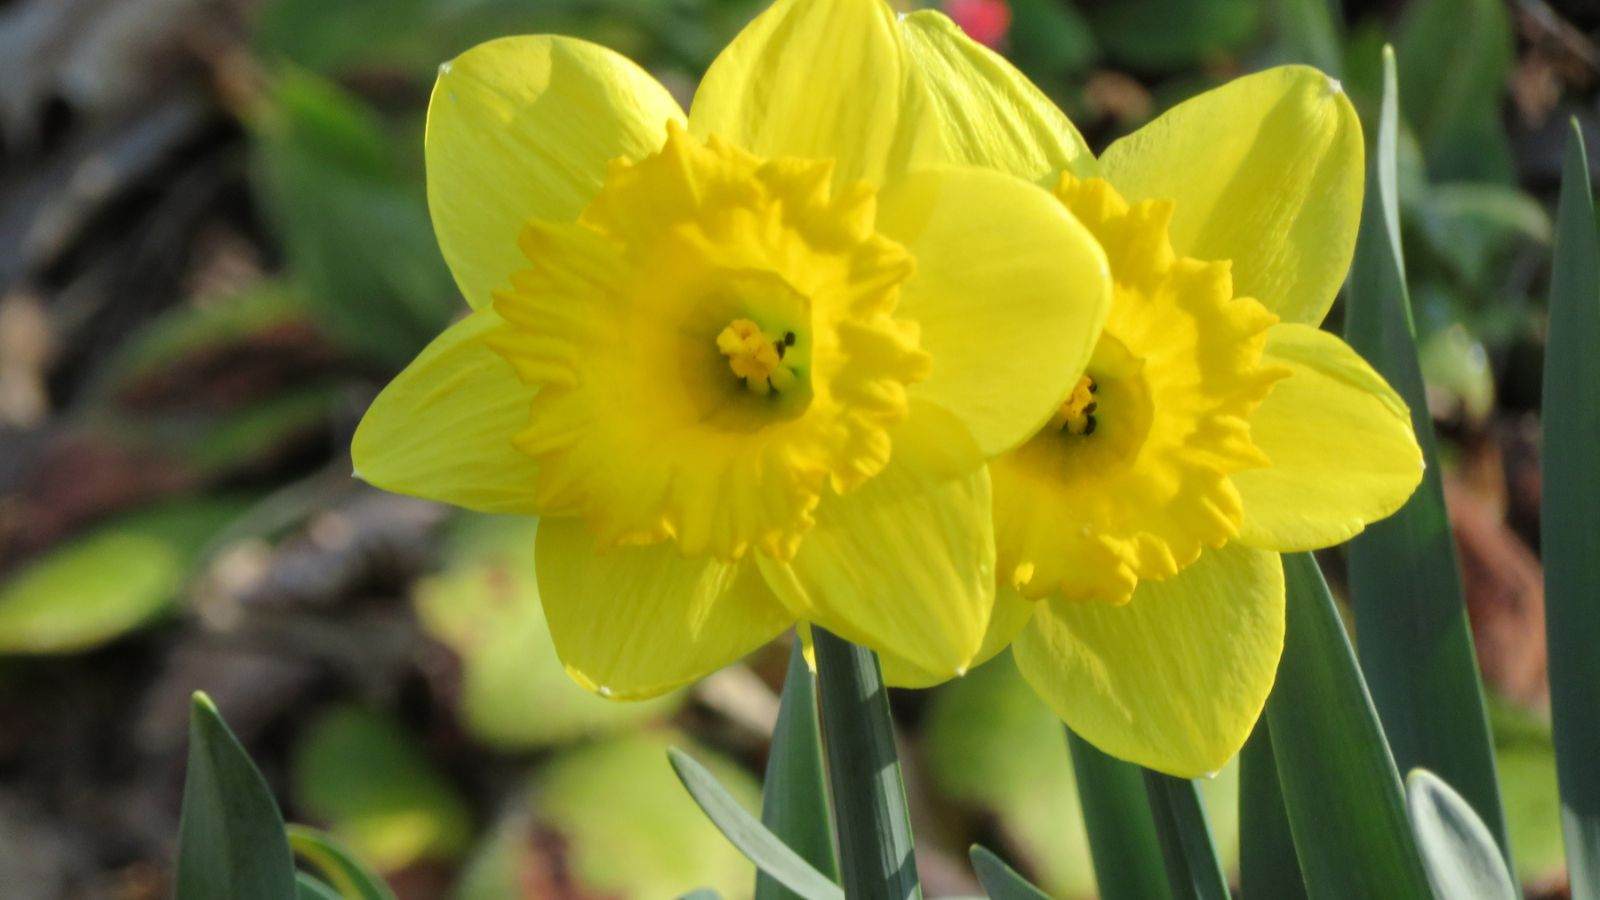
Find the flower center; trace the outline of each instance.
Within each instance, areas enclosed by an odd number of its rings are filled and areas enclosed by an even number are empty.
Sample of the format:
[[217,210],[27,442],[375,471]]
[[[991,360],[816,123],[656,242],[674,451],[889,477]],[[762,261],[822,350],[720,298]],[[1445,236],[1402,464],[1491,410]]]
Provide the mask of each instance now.
[[743,381],[747,389],[759,396],[764,396],[773,391],[782,392],[793,385],[797,378],[795,368],[785,363],[785,357],[798,340],[794,331],[786,331],[780,336],[771,336],[750,319],[742,318],[732,321],[716,338],[717,347],[726,358],[734,375]]
[[1243,511],[1229,475],[1267,462],[1249,438],[1249,416],[1283,372],[1261,365],[1267,330],[1276,320],[1257,301],[1233,296],[1228,264],[1176,258],[1168,237],[1171,203],[1147,202],[1129,206],[1104,180],[1079,181],[1066,175],[1056,194],[1105,246],[1114,281],[1113,306],[1084,376],[1047,426],[1026,444],[991,464],[999,563],[1025,595],[1118,603],[1128,600],[1140,580],[1168,578],[1197,559],[1203,547],[1219,547],[1237,535]]
[[866,184],[836,186],[830,161],[758,158],[712,135],[703,139],[670,122],[665,143],[653,156],[613,162],[603,185],[574,223],[530,222],[518,239],[529,263],[494,300],[505,325],[487,340],[527,382],[537,385],[528,425],[515,442],[537,468],[536,503],[545,514],[581,516],[602,546],[673,541],[684,555],[737,559],[754,547],[778,558],[792,557],[825,490],[847,491],[882,471],[891,453],[890,429],[908,414],[905,385],[927,377],[930,363],[914,324],[894,317],[901,287],[915,268],[906,248],[876,232],[876,194]]

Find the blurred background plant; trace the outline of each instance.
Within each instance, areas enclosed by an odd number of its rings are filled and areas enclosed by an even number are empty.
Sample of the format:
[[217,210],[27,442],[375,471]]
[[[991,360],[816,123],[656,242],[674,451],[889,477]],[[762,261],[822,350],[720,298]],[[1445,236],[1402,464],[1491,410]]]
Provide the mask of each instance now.
[[[376,389],[462,308],[433,240],[422,189],[421,121],[436,64],[490,36],[544,30],[588,37],[641,61],[687,103],[699,73],[760,0],[13,0],[0,6],[0,889],[8,897],[159,897],[169,893],[190,692],[208,690],[261,767],[289,817],[324,827],[382,871],[402,898],[658,897],[709,884],[731,897],[747,894],[753,873],[680,791],[662,749],[686,745],[753,804],[787,652],[777,646],[684,692],[642,705],[609,704],[580,691],[562,672],[538,607],[529,521],[471,516],[378,493],[349,478],[348,435]],[[973,35],[1007,54],[1066,108],[1097,149],[1183,98],[1241,72],[1297,60],[1339,76],[1365,114],[1378,101],[1378,46],[1394,41],[1402,64],[1402,221],[1430,409],[1445,438],[1445,482],[1481,666],[1489,688],[1506,814],[1520,878],[1533,896],[1562,896],[1564,883],[1545,676],[1543,592],[1538,554],[1540,381],[1553,204],[1567,116],[1596,134],[1600,6],[1535,0],[1083,0],[951,0],[941,5]],[[925,885],[931,895],[972,892],[964,847],[982,839],[1061,897],[1092,894],[1095,885],[1058,725],[1002,659],[936,691],[896,695]],[[1226,865],[1236,861],[1233,770],[1209,783],[1205,799]]]

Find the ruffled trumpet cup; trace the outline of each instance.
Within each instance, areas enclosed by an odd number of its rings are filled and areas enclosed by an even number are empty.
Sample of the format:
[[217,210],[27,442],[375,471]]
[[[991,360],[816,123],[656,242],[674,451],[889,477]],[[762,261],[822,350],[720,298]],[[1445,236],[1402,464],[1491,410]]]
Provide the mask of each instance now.
[[[1019,448],[991,463],[1000,588],[983,656],[1011,645],[1023,676],[1069,726],[1108,753],[1172,774],[1194,776],[1216,771],[1242,746],[1266,702],[1283,646],[1285,587],[1278,553],[1331,547],[1401,507],[1421,479],[1422,459],[1404,402],[1349,346],[1317,327],[1332,304],[1353,252],[1362,196],[1363,146],[1359,120],[1336,82],[1305,66],[1276,68],[1236,80],[1174,108],[1094,158],[1068,120],[1004,60],[968,39],[940,14],[918,13],[901,22],[914,61],[935,72],[943,134],[953,159],[1048,184],[1105,247],[1115,285],[1111,311],[1086,371],[1055,417]],[[904,684],[929,684],[939,676],[894,658],[890,677]]]
[[784,0],[756,19],[712,65],[686,117],[664,88],[627,60],[587,42],[541,35],[483,43],[442,68],[429,108],[426,147],[430,207],[441,248],[472,311],[421,354],[374,402],[353,440],[358,475],[388,489],[481,510],[541,515],[536,548],[539,587],[559,655],[576,680],[609,697],[644,697],[677,687],[738,658],[797,622],[818,624],[938,678],[963,671],[979,653],[995,603],[996,567],[989,461],[1027,441],[1072,393],[1097,343],[1113,295],[1106,253],[1066,206],[1030,178],[962,163],[948,148],[939,71],[917,65],[905,29],[880,0]]

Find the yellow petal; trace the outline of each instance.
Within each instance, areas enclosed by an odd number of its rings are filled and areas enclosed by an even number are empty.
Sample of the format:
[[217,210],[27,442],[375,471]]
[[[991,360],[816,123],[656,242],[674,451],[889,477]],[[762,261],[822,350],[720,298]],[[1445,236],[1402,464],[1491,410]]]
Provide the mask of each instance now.
[[985,170],[945,168],[917,172],[889,186],[881,198],[877,227],[885,234],[911,248],[918,266],[904,288],[896,315],[919,323],[922,349],[932,355],[931,377],[912,386],[910,394],[944,406],[967,426],[983,453],[991,457],[1023,443],[1051,417],[1079,378],[1098,338],[1110,304],[1111,282],[1106,257],[1094,237],[1049,192],[1012,176]]
[[[1014,589],[1002,584],[997,590],[995,605],[990,618],[990,622],[979,651],[968,668],[975,669],[1005,650],[1029,622],[1034,612],[1041,604],[1023,597]],[[880,652],[880,660],[885,681],[891,687],[920,689],[934,686],[948,679],[927,672],[897,656]]]
[[1244,503],[1244,520],[1239,539],[1260,548],[1285,552],[1311,550],[1341,543],[1401,507],[1421,480],[1423,461],[1405,401],[1351,348],[1335,336],[1309,326],[1281,324],[1270,330],[1264,362],[1286,366],[1293,374],[1278,382],[1250,419],[1252,441],[1271,459],[1271,467],[1236,473],[1233,477]]
[[720,135],[748,151],[765,157],[788,156],[837,161],[836,178],[842,181],[862,180],[881,185],[890,172],[903,171],[928,140],[938,138],[927,115],[927,92],[911,73],[893,11],[881,0],[778,0],[744,29],[714,61],[699,86],[690,113],[690,129],[699,136]]
[[533,513],[535,461],[513,447],[513,437],[526,426],[535,390],[521,383],[510,365],[484,343],[484,336],[502,326],[499,316],[487,309],[472,314],[443,332],[378,395],[362,419],[353,438],[351,450],[357,477],[386,490],[489,512]]
[[430,101],[425,144],[429,204],[440,247],[464,296],[475,309],[489,305],[491,292],[509,285],[511,274],[530,265],[517,246],[517,237],[529,219],[574,220],[600,187],[611,159],[637,159],[657,150],[665,140],[667,121],[684,117],[680,107],[656,81],[624,57],[587,42],[555,36],[521,36],[482,43],[442,67]]
[[[883,472],[846,494],[825,496],[816,513],[816,524],[787,565],[760,553],[758,560],[775,592],[796,615],[887,656],[896,656],[937,681],[965,671],[980,649],[994,602],[994,540],[990,513],[991,497],[987,468],[977,464],[954,476],[947,465],[926,465],[918,458],[945,453],[920,447],[902,431],[895,436],[894,456]],[[954,442],[966,437],[956,432],[948,438]]]
[[1244,744],[1271,690],[1283,644],[1285,605],[1284,580],[1278,555],[1233,544],[1207,553],[1170,580],[1142,582],[1128,604],[1116,606],[1095,602],[1044,601],[1013,645],[1018,669],[1058,716],[1081,736],[1111,755],[1183,778],[1215,773]]
[[571,676],[586,688],[618,699],[638,699],[658,695],[697,679],[735,661],[775,637],[794,622],[751,564],[683,557],[670,542],[643,547],[621,547],[597,554],[593,539],[581,521],[573,518],[544,518],[539,525],[535,547],[537,583],[556,650]]
[[1231,260],[1236,294],[1256,298],[1285,320],[1319,324],[1335,297],[1351,261],[1362,200],[1364,165],[1361,127],[1353,108],[1337,82],[1311,67],[1285,66],[1240,78],[1179,105],[1131,135],[1112,144],[1100,159],[1105,176],[1130,202],[1165,198],[1176,202],[1170,231],[1177,254],[1207,260]]
[[943,13],[923,9],[903,18],[900,23],[911,59],[928,88],[932,101],[932,110],[939,123],[945,161],[1004,171],[1033,182],[1050,185],[1064,169],[1084,177],[1094,174],[1098,165],[1078,131],[1054,103],[1003,57],[971,39]]

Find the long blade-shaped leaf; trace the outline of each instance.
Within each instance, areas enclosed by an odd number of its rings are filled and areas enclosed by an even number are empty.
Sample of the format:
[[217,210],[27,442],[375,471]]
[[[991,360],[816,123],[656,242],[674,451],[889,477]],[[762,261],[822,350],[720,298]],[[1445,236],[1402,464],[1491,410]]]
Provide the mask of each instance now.
[[1600,506],[1600,364],[1600,248],[1597,244],[1593,198],[1582,134],[1574,120],[1564,167],[1549,306],[1549,322],[1544,381],[1541,540],[1545,579],[1551,707],[1565,842],[1573,896],[1579,900],[1600,898],[1600,724],[1600,531],[1595,518]]
[[1209,829],[1194,782],[1144,769],[1143,776],[1152,817],[1161,847],[1169,883],[1175,896],[1209,900],[1227,900],[1229,893],[1225,877],[1216,856]]
[[922,897],[913,852],[912,836],[886,692],[876,654],[814,626],[813,630],[824,741],[839,840],[841,881],[849,897],[894,900]]
[[[794,642],[783,689],[778,719],[774,730],[763,790],[762,824],[822,874],[835,879],[837,875],[831,810],[828,802],[818,718],[814,675],[805,661],[802,642]],[[764,872],[758,871],[754,900],[791,900],[796,896]]]
[[978,845],[973,845],[969,851],[969,856],[980,884],[992,900],[1048,900],[1048,895],[1030,883],[992,852]]
[[1172,897],[1164,872],[1163,856],[1138,767],[1104,754],[1072,732],[1064,728],[1072,760],[1099,893],[1104,900],[1160,900]]
[[1266,711],[1286,811],[1308,894],[1312,898],[1426,900],[1432,896],[1407,820],[1399,777],[1334,603],[1313,557],[1305,553],[1284,556],[1287,603],[1285,648]]
[[687,754],[675,747],[668,750],[669,760],[680,780],[702,810],[723,835],[761,870],[767,873],[795,894],[807,900],[843,900],[844,894],[839,887],[814,868],[768,830],[730,795],[707,769]]
[[354,900],[395,900],[395,894],[381,878],[366,868],[351,852],[325,833],[303,826],[290,824],[287,828],[287,835],[292,851],[321,874],[323,879],[335,887],[340,896]]
[[191,709],[189,753],[181,816],[176,891],[177,900],[210,900],[224,896],[236,900],[284,900],[297,894],[294,868],[281,814],[262,776],[205,694],[196,692]]
[[1425,867],[1438,897],[1478,900],[1516,900],[1520,895],[1486,826],[1462,797],[1436,776],[1426,770],[1420,769],[1412,771],[1406,781],[1408,811]]
[[294,881],[296,888],[295,900],[346,900],[330,886],[303,872],[297,872],[294,876]]
[[1239,823],[1240,857],[1240,883],[1243,900],[1297,900],[1306,896],[1305,889],[1286,813],[1268,726],[1264,718],[1258,721],[1240,756]]
[[1404,507],[1392,517],[1372,525],[1349,545],[1350,590],[1360,661],[1399,769],[1427,767],[1458,788],[1490,827],[1502,847],[1508,847],[1485,704],[1443,492],[1438,452],[1419,365],[1399,240],[1398,187],[1396,183],[1397,102],[1393,51],[1384,49],[1385,91],[1367,197],[1347,298],[1347,339],[1406,399],[1426,464],[1423,482]]

